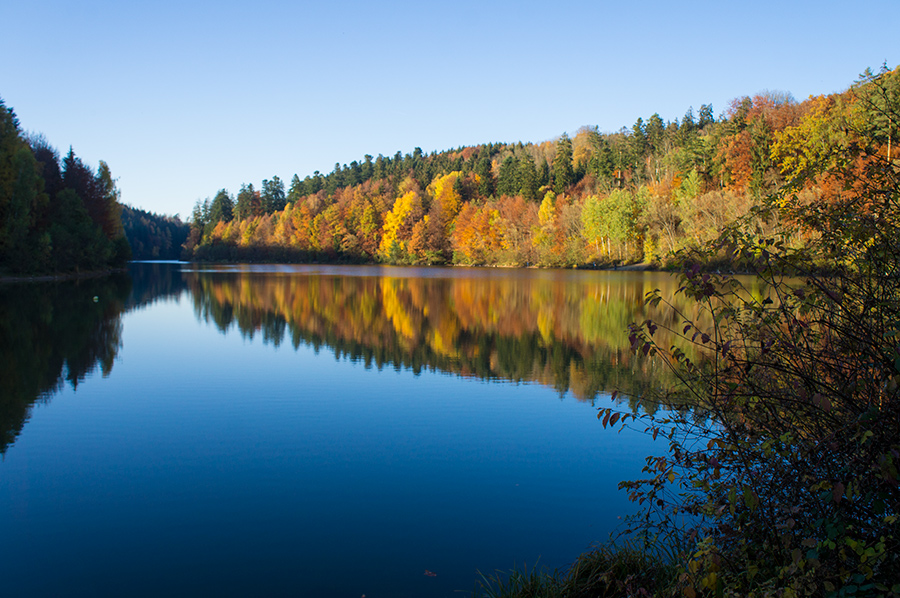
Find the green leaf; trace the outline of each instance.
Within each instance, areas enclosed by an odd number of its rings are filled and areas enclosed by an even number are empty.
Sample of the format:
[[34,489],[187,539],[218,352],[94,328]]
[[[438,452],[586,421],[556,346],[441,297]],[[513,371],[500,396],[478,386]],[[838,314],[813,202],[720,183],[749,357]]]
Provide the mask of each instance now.
[[745,504],[751,511],[755,510],[758,504],[758,499],[754,492],[748,487],[744,487],[743,496]]

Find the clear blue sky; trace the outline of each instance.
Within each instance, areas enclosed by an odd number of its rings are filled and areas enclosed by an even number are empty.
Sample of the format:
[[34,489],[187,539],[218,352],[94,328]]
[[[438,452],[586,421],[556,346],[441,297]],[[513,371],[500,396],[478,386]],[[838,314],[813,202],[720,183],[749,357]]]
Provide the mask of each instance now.
[[791,92],[796,98],[845,90],[865,68],[900,63],[900,0],[711,2],[503,1],[482,0],[453,2],[401,1],[290,2],[284,1],[2,0],[0,95],[17,113],[25,130],[43,133],[63,154],[70,145],[89,166],[105,159],[118,182],[123,202],[156,212],[188,216],[196,200],[211,197],[222,187],[235,194],[243,181],[259,186],[263,178],[304,176],[371,155],[441,150],[487,142],[540,142],[589,124],[611,132],[657,112],[667,121],[682,117],[688,108],[711,102],[718,116],[734,98],[768,89]]

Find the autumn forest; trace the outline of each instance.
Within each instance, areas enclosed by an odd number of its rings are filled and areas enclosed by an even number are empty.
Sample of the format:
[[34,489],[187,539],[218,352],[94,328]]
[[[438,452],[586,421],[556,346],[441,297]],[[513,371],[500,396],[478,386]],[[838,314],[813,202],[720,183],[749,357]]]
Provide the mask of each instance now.
[[[195,204],[188,224],[118,203],[120,194],[105,162],[94,174],[71,150],[63,160],[42,136],[24,134],[11,108],[3,107],[0,216],[0,258],[7,272],[59,272],[97,269],[121,263],[128,255],[123,233],[135,259],[170,259],[236,261],[491,265],[496,266],[588,267],[633,263],[665,265],[674,251],[713,239],[724,226],[746,216],[763,199],[782,192],[780,218],[790,218],[791,206],[841,203],[854,187],[835,174],[808,176],[807,170],[854,145],[861,134],[890,140],[891,119],[878,111],[877,90],[897,88],[900,72],[883,67],[879,73],[866,72],[844,92],[797,101],[789,93],[768,91],[736,99],[718,116],[707,103],[668,123],[656,113],[609,134],[590,126],[542,143],[489,143],[440,152],[366,156],[324,174],[294,175],[288,185],[279,177],[242,185],[235,195],[225,189]],[[745,222],[760,231],[777,230],[784,222],[751,218]],[[798,227],[795,241],[801,245],[806,232]]]
[[[865,100],[876,77],[896,87],[900,72],[883,69],[878,75],[868,72],[844,93],[812,97],[800,102],[784,92],[766,92],[736,99],[717,117],[711,105],[702,105],[696,114],[690,107],[682,119],[666,123],[656,113],[612,134],[589,127],[544,143],[492,143],[427,154],[417,148],[412,154],[371,157],[340,166],[327,175],[294,176],[288,186],[276,175],[259,185],[244,184],[234,197],[227,189],[195,205],[183,257],[195,260],[374,262],[397,264],[447,264],[563,267],[642,262],[660,264],[675,250],[713,238],[723,226],[747,214],[751,207],[804,174],[805,168],[836,148],[854,144],[851,122],[881,129],[890,125],[877,115],[877,105]],[[787,203],[834,202],[853,191],[832,175],[804,179]],[[757,221],[753,226],[772,230],[778,223]]]

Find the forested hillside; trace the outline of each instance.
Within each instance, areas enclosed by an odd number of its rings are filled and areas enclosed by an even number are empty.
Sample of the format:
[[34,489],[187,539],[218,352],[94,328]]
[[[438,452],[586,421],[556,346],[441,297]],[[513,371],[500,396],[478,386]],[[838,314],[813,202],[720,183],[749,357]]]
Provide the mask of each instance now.
[[[186,259],[376,261],[400,264],[451,264],[571,266],[584,264],[639,261],[656,262],[673,250],[708,240],[803,168],[810,155],[827,150],[827,145],[854,143],[847,122],[867,122],[876,127],[897,126],[883,120],[871,103],[858,101],[877,77],[896,88],[899,75],[884,68],[877,74],[868,73],[843,93],[796,101],[788,94],[773,91],[736,99],[718,118],[710,105],[688,110],[682,119],[666,123],[656,113],[612,134],[589,127],[544,143],[492,143],[425,155],[418,147],[412,154],[374,157],[339,165],[328,175],[294,176],[289,186],[276,176],[257,187],[244,184],[235,197],[225,189],[194,207]],[[796,195],[799,202],[831,201],[843,191],[824,179],[811,181]],[[775,223],[757,222],[758,227],[772,227]]]
[[180,260],[182,250],[189,233],[189,227],[177,217],[159,215],[125,205],[122,209],[122,222],[125,234],[132,249],[133,259],[138,260]]
[[122,226],[120,214],[119,194],[107,163],[101,161],[96,172],[84,164],[71,149],[61,161],[58,152],[41,136],[25,137],[14,112],[0,98],[0,273],[58,273],[77,272],[124,266],[131,254]]

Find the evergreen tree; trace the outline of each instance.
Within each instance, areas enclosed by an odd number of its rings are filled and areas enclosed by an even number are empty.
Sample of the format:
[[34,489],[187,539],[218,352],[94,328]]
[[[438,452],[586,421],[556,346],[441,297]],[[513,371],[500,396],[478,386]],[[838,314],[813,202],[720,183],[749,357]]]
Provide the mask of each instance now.
[[226,189],[222,189],[217,192],[210,206],[209,213],[209,221],[214,224],[220,222],[230,222],[233,218],[234,206],[234,202]]
[[753,104],[751,98],[745,96],[738,102],[736,99],[732,105],[733,109],[733,114],[731,120],[731,128],[733,133],[741,132],[747,127],[749,114]]
[[692,107],[689,107],[686,112],[682,121],[679,128],[679,132],[684,133],[689,133],[693,132],[696,126]]
[[100,160],[96,179],[98,191],[102,200],[100,204],[100,225],[105,235],[111,240],[115,240],[125,236],[121,221],[121,206],[119,202],[120,194],[106,162]]
[[513,156],[507,156],[500,165],[498,176],[497,191],[500,195],[513,196],[517,194],[519,188],[517,182],[518,160]]
[[563,193],[574,181],[574,176],[572,164],[573,148],[572,143],[568,135],[564,133],[556,145],[556,152],[554,156],[552,164],[553,184],[554,191],[558,194]]
[[593,150],[589,164],[589,170],[598,180],[607,181],[611,179],[615,168],[612,151],[608,140],[603,136],[598,133],[592,137],[591,140]]
[[636,161],[641,161],[649,150],[649,144],[646,133],[644,123],[642,118],[638,118],[632,128],[632,132],[629,139],[633,156]]
[[93,173],[75,154],[71,146],[63,162],[63,182],[65,187],[74,191],[84,203],[89,215],[99,225],[103,219],[102,215],[104,211],[103,201]]
[[268,214],[278,211],[284,210],[286,203],[285,189],[283,181],[276,175],[270,180],[263,180],[260,196],[261,206],[263,213]]
[[234,210],[234,215],[236,219],[243,220],[253,215],[253,206],[256,194],[252,183],[250,184],[242,184],[241,188],[238,194]]
[[519,160],[517,174],[517,181],[519,188],[519,193],[524,199],[535,202],[538,198],[538,190],[539,186],[538,175],[533,159],[528,155],[525,156]]
[[713,109],[711,104],[702,104],[699,113],[699,117],[698,128],[702,130],[708,125],[715,123],[715,117],[714,119]]
[[[551,180],[551,169],[546,160],[541,160],[540,168],[538,170],[538,176],[537,185],[539,189],[546,186],[550,186]],[[573,171],[573,182],[578,180],[577,174]]]
[[122,207],[122,222],[125,233],[132,250],[134,259],[143,260],[172,260],[181,258],[182,247],[187,240],[191,228],[177,217],[163,216],[126,206]]
[[665,137],[665,124],[659,114],[655,113],[649,118],[644,130],[646,136],[647,142],[651,151],[655,153],[661,152],[664,148],[663,146]]
[[[302,182],[299,177],[295,172],[292,178],[290,188],[287,195],[287,202],[293,204],[294,204],[301,198],[306,195],[306,187],[303,180]],[[310,179],[308,176],[306,180]]]
[[320,171],[317,170],[313,172],[313,176],[307,183],[307,194],[313,194],[317,193],[324,188],[325,184],[324,178]]
[[379,154],[375,161],[372,177],[376,180],[380,180],[386,177],[390,167],[390,159],[385,157],[381,154]]
[[492,170],[492,164],[490,159],[483,151],[481,157],[479,157],[475,167],[475,172],[479,179],[478,184],[478,194],[485,198],[493,196],[495,192],[495,185]]

